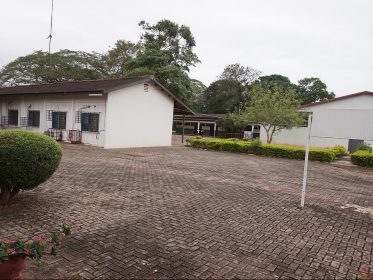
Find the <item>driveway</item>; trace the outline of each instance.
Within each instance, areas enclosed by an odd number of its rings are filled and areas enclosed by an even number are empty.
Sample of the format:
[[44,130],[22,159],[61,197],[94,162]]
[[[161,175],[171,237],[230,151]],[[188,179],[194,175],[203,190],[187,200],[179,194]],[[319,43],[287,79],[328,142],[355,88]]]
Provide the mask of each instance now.
[[303,171],[303,161],[270,158],[221,152],[197,150],[181,146],[162,148],[127,149],[107,150],[89,146],[64,144],[64,156],[59,169],[49,181],[35,190],[20,194],[8,209],[0,211],[0,239],[29,238],[35,233],[55,229],[66,217],[71,216],[77,227],[72,236],[66,240],[57,257],[49,257],[42,263],[27,261],[26,278],[62,278],[79,279],[106,278],[263,278],[267,279],[288,278],[301,279],[366,278],[367,272],[373,269],[372,251],[373,229],[373,172],[367,169],[339,167],[323,163],[311,162],[305,208],[300,209],[300,189]]

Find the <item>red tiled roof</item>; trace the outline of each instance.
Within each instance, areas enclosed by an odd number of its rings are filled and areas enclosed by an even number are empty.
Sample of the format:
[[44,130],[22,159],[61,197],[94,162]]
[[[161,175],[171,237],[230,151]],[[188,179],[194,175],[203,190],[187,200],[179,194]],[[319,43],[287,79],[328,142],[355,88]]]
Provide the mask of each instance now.
[[301,108],[314,106],[323,104],[337,101],[350,98],[359,96],[364,95],[373,95],[373,92],[365,91],[361,92],[360,92],[343,96],[334,98],[332,99],[325,99],[317,102],[305,104],[301,106]]

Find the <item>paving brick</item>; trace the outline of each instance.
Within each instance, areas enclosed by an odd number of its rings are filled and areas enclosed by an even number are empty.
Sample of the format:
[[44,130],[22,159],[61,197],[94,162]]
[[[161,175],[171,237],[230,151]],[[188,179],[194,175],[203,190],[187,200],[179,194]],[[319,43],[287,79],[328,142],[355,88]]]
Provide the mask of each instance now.
[[269,279],[280,278],[310,279],[358,277],[359,269],[372,269],[373,218],[369,215],[357,212],[350,208],[341,208],[347,204],[354,204],[366,207],[373,206],[373,173],[367,169],[339,167],[324,163],[310,162],[308,184],[305,209],[299,208],[299,191],[302,181],[303,161],[279,159],[237,154],[196,150],[182,146],[154,148],[106,150],[88,146],[63,144],[64,156],[60,167],[51,179],[38,188],[20,194],[9,208],[1,210],[0,223],[0,240],[17,237],[29,238],[37,232],[54,230],[67,216],[72,216],[77,226],[72,235],[66,240],[57,261],[49,256],[45,265],[37,265],[27,260],[26,279],[73,278],[80,274],[82,279],[165,278],[247,278]]

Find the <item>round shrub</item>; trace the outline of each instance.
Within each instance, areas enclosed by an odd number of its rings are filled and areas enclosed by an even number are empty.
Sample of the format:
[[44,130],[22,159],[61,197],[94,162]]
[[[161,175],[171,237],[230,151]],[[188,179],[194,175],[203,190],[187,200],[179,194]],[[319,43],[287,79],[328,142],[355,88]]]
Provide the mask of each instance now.
[[63,153],[62,149],[58,143],[50,137],[34,132],[18,130],[2,130],[0,133],[0,183],[0,204],[4,204],[13,196],[21,190],[28,190],[36,187],[45,181],[55,172],[59,165]]

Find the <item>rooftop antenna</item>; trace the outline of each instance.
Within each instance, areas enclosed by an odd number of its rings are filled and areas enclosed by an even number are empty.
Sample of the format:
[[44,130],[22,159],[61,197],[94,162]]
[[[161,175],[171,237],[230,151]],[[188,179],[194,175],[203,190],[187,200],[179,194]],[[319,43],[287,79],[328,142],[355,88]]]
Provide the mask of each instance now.
[[49,57],[49,67],[51,67],[51,47],[52,35],[53,19],[53,10],[54,0],[51,0],[51,9],[50,26],[50,33],[48,37],[46,38],[49,39],[49,51],[48,49]]

